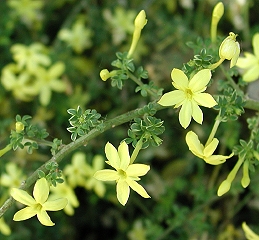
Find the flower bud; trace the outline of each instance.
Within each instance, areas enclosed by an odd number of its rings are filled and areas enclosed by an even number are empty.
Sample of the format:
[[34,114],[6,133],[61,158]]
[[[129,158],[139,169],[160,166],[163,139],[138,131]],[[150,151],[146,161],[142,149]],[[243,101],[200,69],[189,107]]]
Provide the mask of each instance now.
[[218,189],[217,195],[220,196],[221,196],[230,190],[231,184],[231,182],[227,179],[223,181],[220,185]]
[[16,122],[15,127],[16,125],[16,132],[19,133],[23,131],[24,129],[24,124],[21,122]]
[[249,166],[249,162],[250,161],[246,160],[243,165],[243,176],[241,180],[241,183],[244,188],[245,188],[250,184],[249,169],[248,170]]
[[136,28],[141,29],[139,30],[143,29],[143,28],[146,24],[147,22],[146,15],[144,10],[141,10],[135,19],[134,23],[135,27]]
[[237,35],[232,32],[230,32],[228,37],[224,39],[220,46],[219,51],[219,55],[221,59],[224,59],[231,60],[230,68],[232,68],[236,63],[240,53],[240,46],[238,42],[236,42],[236,39]]
[[217,19],[217,21],[219,21],[223,15],[224,13],[224,6],[222,2],[220,2],[217,4],[216,5],[213,10],[213,14],[212,15],[215,20]]
[[110,77],[110,73],[107,69],[103,69],[102,71],[101,69],[100,76],[103,81],[105,81]]

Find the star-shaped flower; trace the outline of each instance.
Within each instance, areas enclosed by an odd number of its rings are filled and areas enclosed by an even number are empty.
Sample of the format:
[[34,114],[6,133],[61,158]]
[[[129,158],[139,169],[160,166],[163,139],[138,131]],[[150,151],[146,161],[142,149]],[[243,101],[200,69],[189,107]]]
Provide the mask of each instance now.
[[239,57],[236,64],[239,68],[244,69],[243,80],[247,82],[251,82],[257,80],[259,77],[259,33],[257,33],[253,36],[252,43],[254,51],[254,54],[247,52],[243,53],[245,57]]
[[117,181],[117,188],[116,186],[118,200],[123,206],[127,203],[129,196],[130,192],[130,188],[131,188],[144,198],[150,198],[145,189],[141,185],[136,182],[141,179],[138,177],[144,175],[150,170],[150,166],[143,164],[130,164],[130,158],[128,146],[124,140],[119,146],[117,152],[116,148],[112,144],[108,142],[105,147],[105,151],[107,159],[106,163],[116,169],[114,170],[106,169],[97,171],[94,176],[97,179],[103,181]]
[[233,156],[233,153],[228,156],[218,155],[213,155],[213,154],[216,149],[218,145],[219,141],[217,138],[213,138],[213,139],[210,143],[205,146],[201,144],[197,135],[193,131],[189,131],[186,136],[186,141],[190,151],[195,155],[200,158],[204,160],[207,163],[213,165],[217,165],[225,162],[226,160],[227,159]]
[[211,71],[208,69],[204,69],[195,74],[189,81],[188,78],[181,70],[174,68],[171,73],[172,83],[177,90],[172,91],[164,94],[157,103],[163,106],[169,106],[176,105],[173,107],[177,108],[182,105],[179,115],[179,120],[182,127],[187,128],[189,125],[192,117],[197,123],[202,124],[203,119],[203,115],[202,111],[198,105],[210,108],[216,105],[217,103],[211,95],[207,93],[203,93],[206,89],[209,82],[211,78]]
[[11,195],[15,200],[20,202],[28,206],[16,212],[13,218],[14,221],[22,221],[30,218],[36,215],[41,224],[47,226],[52,226],[54,225],[46,211],[57,211],[63,209],[67,204],[67,199],[63,198],[58,199],[54,200],[48,200],[49,192],[49,185],[46,178],[42,178],[36,181],[34,188],[33,193],[34,198],[25,191],[14,187],[11,191]]

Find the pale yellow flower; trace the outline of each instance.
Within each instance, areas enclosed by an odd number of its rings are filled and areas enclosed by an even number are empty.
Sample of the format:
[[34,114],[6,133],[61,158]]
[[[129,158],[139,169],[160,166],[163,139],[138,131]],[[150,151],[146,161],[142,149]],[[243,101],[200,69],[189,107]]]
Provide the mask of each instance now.
[[251,82],[257,80],[259,77],[259,33],[257,33],[253,36],[252,43],[254,51],[254,54],[247,52],[243,53],[245,57],[239,57],[236,66],[244,70],[243,76],[243,80],[247,82]]
[[75,52],[79,54],[83,52],[86,49],[90,48],[92,45],[92,43],[90,39],[92,35],[92,31],[89,29],[85,27],[85,24],[83,19],[79,18],[73,25],[71,30],[67,29],[61,29],[61,30],[58,35],[58,37],[72,47]]
[[207,163],[209,164],[216,165],[223,163],[229,158],[233,156],[233,153],[228,156],[218,155],[213,155],[213,154],[216,149],[218,145],[219,141],[217,138],[213,138],[213,139],[210,143],[205,146],[204,145],[200,143],[198,136],[193,131],[189,131],[186,136],[186,141],[190,151],[196,156],[202,159]]
[[49,200],[60,198],[65,198],[69,201],[68,202],[64,209],[63,209],[66,214],[72,216],[74,213],[74,208],[76,208],[79,206],[79,202],[75,193],[72,187],[66,183],[66,181],[65,180],[62,184],[58,184],[56,187],[52,186],[50,188],[51,194],[49,198]]
[[106,169],[97,171],[94,176],[97,179],[103,181],[116,181],[117,185],[116,189],[117,191],[117,197],[119,202],[123,205],[127,203],[129,196],[130,192],[130,188],[131,188],[140,195],[145,198],[150,198],[145,189],[141,185],[136,182],[140,180],[139,176],[143,176],[149,171],[150,167],[144,164],[130,164],[130,158],[128,146],[124,140],[119,146],[117,151],[115,147],[110,143],[108,142],[105,147],[105,151],[107,159],[106,163],[116,169],[114,170]]
[[67,177],[68,183],[71,187],[76,188],[74,187],[80,186],[84,187],[85,185],[86,178],[88,170],[89,171],[91,171],[88,165],[87,163],[86,165],[86,155],[82,152],[76,152],[72,157],[72,163],[66,166],[63,171],[64,175]]
[[255,234],[248,226],[245,221],[244,223],[243,221],[242,226],[242,227],[245,233],[245,235],[247,239],[248,240],[259,240],[259,235]]
[[103,169],[104,165],[104,160],[102,156],[100,155],[95,155],[93,159],[92,168],[91,166],[87,164],[89,167],[87,173],[87,178],[85,182],[85,188],[89,190],[93,189],[95,192],[99,197],[103,197],[105,193],[105,187],[104,183],[94,178],[94,174],[99,170]]
[[6,169],[6,173],[2,173],[0,180],[0,185],[10,188],[17,187],[19,187],[22,181],[26,179],[22,171],[16,164],[12,162],[8,162],[5,167]]
[[11,48],[11,52],[13,53],[13,57],[18,66],[19,69],[25,68],[26,69],[30,72],[35,74],[38,70],[38,66],[42,65],[43,66],[49,66],[51,62],[50,58],[47,54],[47,50],[45,46],[43,44],[39,43],[34,43],[29,46],[28,46],[21,44],[14,44]]
[[48,200],[49,192],[49,184],[45,178],[40,178],[35,184],[33,192],[33,197],[23,190],[14,187],[11,191],[11,195],[15,200],[20,202],[28,206],[16,212],[13,218],[14,221],[22,221],[30,218],[36,215],[41,224],[47,226],[51,226],[55,225],[51,220],[49,216],[46,211],[58,211],[64,208],[67,204],[67,199],[63,198],[58,199],[54,200]]
[[42,9],[44,5],[44,1],[40,0],[18,0],[20,1],[14,0],[8,0],[7,2],[8,6],[14,10],[16,15],[20,17],[23,22],[31,26],[32,22],[41,20],[41,18],[39,18],[40,14],[40,10]]
[[3,68],[2,73],[1,80],[2,84],[6,90],[11,91],[12,91],[13,96],[17,99],[24,101],[31,101],[38,93],[38,89],[36,85],[32,80],[32,78],[29,72],[25,71],[24,71],[20,73],[17,71],[17,66],[14,64],[8,64]]
[[65,66],[63,62],[57,62],[48,69],[48,70],[42,67],[38,67],[36,73],[35,71],[35,75],[37,78],[37,83],[40,103],[44,106],[46,106],[50,103],[51,99],[52,91],[60,92],[64,92],[66,88],[66,84],[65,83],[60,77],[63,73],[65,69]]
[[209,82],[211,78],[211,71],[208,69],[204,69],[195,74],[189,81],[187,77],[184,72],[178,69],[174,68],[171,73],[172,83],[177,90],[172,91],[164,94],[157,103],[163,106],[171,106],[175,105],[175,108],[182,106],[179,115],[179,120],[182,127],[187,128],[191,121],[192,117],[197,123],[202,124],[203,120],[203,115],[202,111],[198,105],[210,108],[216,105],[217,103],[211,95],[207,93],[203,93],[206,89]]

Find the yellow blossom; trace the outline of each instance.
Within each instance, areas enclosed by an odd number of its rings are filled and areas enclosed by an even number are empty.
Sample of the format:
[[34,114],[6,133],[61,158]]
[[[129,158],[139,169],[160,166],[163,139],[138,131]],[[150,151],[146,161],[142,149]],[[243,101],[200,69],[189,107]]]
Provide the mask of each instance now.
[[46,47],[43,44],[39,43],[34,43],[29,46],[28,46],[21,44],[14,44],[11,48],[11,52],[13,53],[13,57],[14,59],[17,63],[19,69],[25,68],[26,69],[30,72],[34,73],[38,71],[38,66],[43,65],[41,66],[46,66],[50,65],[51,61],[47,53]]
[[75,193],[72,187],[66,183],[66,181],[65,180],[62,184],[58,184],[56,187],[52,186],[50,188],[51,194],[49,198],[49,200],[60,198],[65,198],[69,201],[68,202],[64,209],[63,209],[66,214],[72,216],[74,213],[74,208],[76,208],[79,206],[79,202]]
[[67,176],[68,183],[71,187],[75,188],[76,186],[80,186],[84,187],[87,174],[88,170],[89,172],[89,167],[86,163],[86,157],[84,153],[82,152],[76,152],[72,157],[72,163],[66,166],[63,171],[64,175]]
[[73,25],[71,30],[67,29],[61,29],[61,30],[58,35],[59,38],[64,41],[70,46],[72,47],[75,52],[79,54],[83,52],[86,49],[92,46],[92,43],[90,39],[92,35],[92,31],[89,29],[85,27],[85,24],[83,19],[79,18]]
[[35,95],[36,96],[38,93],[38,89],[36,85],[32,80],[30,73],[26,71],[24,71],[20,73],[17,72],[17,66],[14,64],[8,64],[3,68],[2,73],[1,80],[2,84],[6,90],[11,91],[15,98],[16,98],[23,101],[31,101]]
[[213,155],[213,154],[216,149],[218,145],[219,141],[217,138],[213,138],[213,139],[210,143],[205,146],[201,144],[197,135],[193,131],[189,131],[186,136],[186,141],[190,151],[195,155],[202,159],[207,163],[209,164],[216,165],[223,163],[229,158],[233,156],[233,153],[228,156],[218,155]]
[[245,233],[245,235],[247,239],[248,240],[259,240],[259,235],[255,234],[248,226],[245,221],[244,223],[243,221],[242,226],[242,227]]
[[247,52],[244,53],[244,57],[239,57],[236,66],[244,70],[243,76],[243,80],[247,82],[251,82],[257,80],[259,77],[259,33],[256,33],[253,37],[252,42],[254,53],[254,54]]
[[206,89],[209,82],[211,78],[211,71],[208,69],[204,69],[195,74],[189,81],[183,71],[174,68],[171,73],[172,83],[177,90],[172,91],[164,94],[157,103],[163,106],[171,106],[176,105],[173,107],[177,108],[182,105],[179,115],[179,121],[183,128],[187,128],[190,123],[192,118],[201,125],[203,121],[203,115],[202,111],[198,105],[210,108],[216,105],[217,103],[211,95],[207,93],[203,93]]
[[60,79],[60,77],[63,73],[65,69],[65,66],[63,62],[57,62],[48,69],[48,70],[42,67],[38,67],[37,72],[35,72],[35,74],[37,78],[37,83],[39,94],[39,98],[40,102],[43,106],[47,106],[50,103],[52,91],[60,92],[64,92],[66,88],[66,86],[65,82]]
[[21,169],[13,162],[8,162],[5,167],[6,169],[6,173],[2,173],[0,180],[2,186],[8,187],[11,188],[15,187],[19,187],[22,181],[26,179],[26,178],[23,174]]
[[99,197],[103,197],[105,193],[105,186],[103,182],[99,181],[95,178],[93,177],[95,173],[99,170],[103,169],[104,165],[104,160],[102,156],[101,155],[97,155],[93,158],[93,162],[92,167],[89,165],[87,173],[87,178],[85,182],[85,188],[89,190],[93,189],[95,192]]
[[13,218],[14,221],[22,221],[30,218],[36,215],[41,224],[47,226],[51,226],[55,225],[51,220],[49,216],[46,211],[58,211],[64,208],[67,204],[67,199],[63,198],[58,199],[54,200],[48,200],[49,192],[49,184],[45,178],[40,178],[35,184],[33,192],[33,197],[23,190],[14,187],[11,191],[11,195],[15,200],[20,202],[28,206],[16,212]]
[[106,169],[97,171],[94,176],[97,179],[103,181],[116,181],[117,185],[116,189],[118,201],[123,205],[127,203],[129,196],[130,192],[130,188],[131,188],[140,195],[145,198],[150,198],[145,189],[141,185],[136,182],[140,180],[139,176],[143,176],[149,171],[150,167],[144,164],[130,164],[130,158],[128,146],[124,140],[119,146],[117,152],[116,148],[112,144],[108,142],[105,147],[105,151],[107,159],[106,163],[113,167],[115,170]]
[[23,22],[28,25],[31,25],[32,23],[32,22],[41,20],[39,10],[41,10],[44,5],[44,1],[26,0],[18,0],[20,1],[12,0],[8,0],[7,2],[8,6],[14,10],[16,15],[20,17]]

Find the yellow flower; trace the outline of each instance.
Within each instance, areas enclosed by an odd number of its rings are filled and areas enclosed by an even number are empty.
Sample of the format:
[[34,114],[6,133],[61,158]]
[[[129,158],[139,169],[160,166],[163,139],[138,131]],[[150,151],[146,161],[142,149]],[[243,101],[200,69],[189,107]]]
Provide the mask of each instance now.
[[65,66],[63,62],[57,62],[47,70],[46,69],[42,67],[38,67],[36,72],[35,73],[35,74],[37,78],[37,83],[39,94],[39,98],[40,102],[43,106],[47,106],[50,103],[52,91],[60,92],[64,92],[66,88],[66,84],[60,78],[60,77],[63,73],[65,69]]
[[85,182],[87,174],[88,170],[89,172],[89,167],[86,163],[86,157],[84,153],[82,152],[76,152],[72,157],[72,164],[67,165],[64,169],[63,173],[67,176],[68,182],[69,185],[74,188],[77,186],[85,186]]
[[86,49],[92,46],[92,43],[90,39],[92,35],[92,31],[89,29],[85,27],[85,24],[83,19],[79,18],[73,25],[71,30],[67,29],[63,29],[59,32],[58,36],[61,40],[65,41],[68,45],[72,47],[75,52],[79,54],[83,52]]
[[105,147],[105,151],[107,159],[106,163],[116,169],[114,170],[106,169],[97,171],[94,176],[97,179],[103,181],[116,181],[117,185],[116,189],[118,201],[123,205],[127,203],[129,196],[130,192],[130,188],[131,188],[144,198],[150,198],[145,189],[141,185],[136,182],[141,179],[138,177],[144,175],[150,170],[150,166],[143,164],[130,164],[130,159],[128,146],[124,140],[119,146],[117,151],[115,147],[110,143],[108,142]]
[[196,156],[202,159],[207,163],[209,164],[216,165],[223,163],[229,158],[233,156],[233,153],[228,156],[218,155],[213,155],[213,154],[216,149],[218,145],[219,141],[217,138],[213,138],[213,140],[206,146],[202,145],[199,140],[197,134],[196,135],[193,131],[189,131],[186,136],[186,141],[190,151]]
[[85,182],[85,188],[89,190],[93,189],[95,192],[99,197],[103,197],[105,193],[105,186],[103,182],[99,181],[95,178],[93,177],[95,173],[99,170],[103,169],[104,165],[104,160],[102,156],[100,155],[96,155],[93,159],[93,163],[91,168],[91,166],[87,164],[89,166],[86,175],[87,173],[87,178]]
[[38,93],[38,89],[36,85],[32,80],[31,76],[28,71],[24,71],[20,73],[17,72],[17,66],[14,64],[8,64],[3,68],[2,73],[1,80],[2,84],[6,90],[11,91],[15,98],[16,98],[23,101],[31,101],[35,95],[36,96]]
[[259,77],[259,33],[257,33],[253,36],[252,43],[254,51],[254,54],[248,53],[250,52],[245,52],[244,55],[246,57],[239,57],[236,66],[242,69],[244,69],[243,80],[247,82],[251,82],[257,80]]
[[49,192],[49,185],[46,178],[42,178],[36,181],[34,188],[33,193],[34,198],[25,191],[14,187],[11,191],[11,195],[15,200],[20,202],[28,206],[16,212],[13,218],[14,221],[22,221],[30,218],[36,215],[41,224],[47,226],[51,226],[55,225],[51,220],[49,216],[46,211],[57,211],[63,209],[67,204],[67,199],[63,198],[58,199],[54,200],[48,200]]
[[65,198],[69,201],[68,202],[64,209],[63,209],[66,214],[72,216],[74,213],[74,208],[78,207],[79,206],[79,202],[75,193],[73,189],[64,181],[62,184],[58,184],[56,187],[52,186],[50,187],[51,195],[50,194],[49,200],[51,200],[57,198]]
[[228,37],[224,39],[220,46],[219,51],[219,55],[222,60],[228,59],[226,60],[231,60],[230,67],[231,68],[235,65],[238,59],[240,52],[240,46],[238,42],[236,40],[237,35],[232,32],[230,32]]
[[4,235],[9,236],[11,234],[11,230],[10,228],[5,222],[4,218],[2,218],[4,217],[0,218],[0,232]]
[[8,0],[7,2],[8,6],[14,10],[15,10],[16,15],[18,15],[24,23],[30,26],[34,21],[38,20],[38,21],[42,19],[38,17],[40,16],[39,11],[44,5],[44,1],[26,0],[22,0],[16,1],[12,0]]
[[12,162],[10,162],[6,164],[6,173],[4,173],[2,174],[0,179],[1,185],[7,187],[11,188],[15,187],[19,187],[22,181],[27,178],[23,175],[23,174],[21,169],[14,163]]
[[216,105],[217,103],[211,95],[207,93],[203,93],[206,89],[209,82],[211,78],[211,71],[208,69],[204,69],[195,74],[189,81],[187,77],[183,71],[174,68],[171,73],[172,83],[177,90],[172,91],[164,94],[157,103],[163,106],[170,106],[175,105],[175,109],[182,105],[179,115],[179,120],[182,127],[187,128],[189,125],[192,117],[197,122],[202,125],[203,117],[203,113],[198,105],[210,108]]
[[248,226],[245,221],[244,223],[243,221],[242,226],[242,227],[245,233],[245,235],[247,239],[248,240],[259,240],[259,235],[255,234]]
[[13,57],[14,59],[17,63],[19,69],[21,69],[25,67],[29,72],[36,73],[38,69],[36,68],[41,65],[46,66],[50,65],[51,61],[49,57],[46,53],[46,48],[43,44],[39,43],[34,43],[29,46],[26,46],[22,44],[14,44],[11,48],[11,52],[13,53]]

